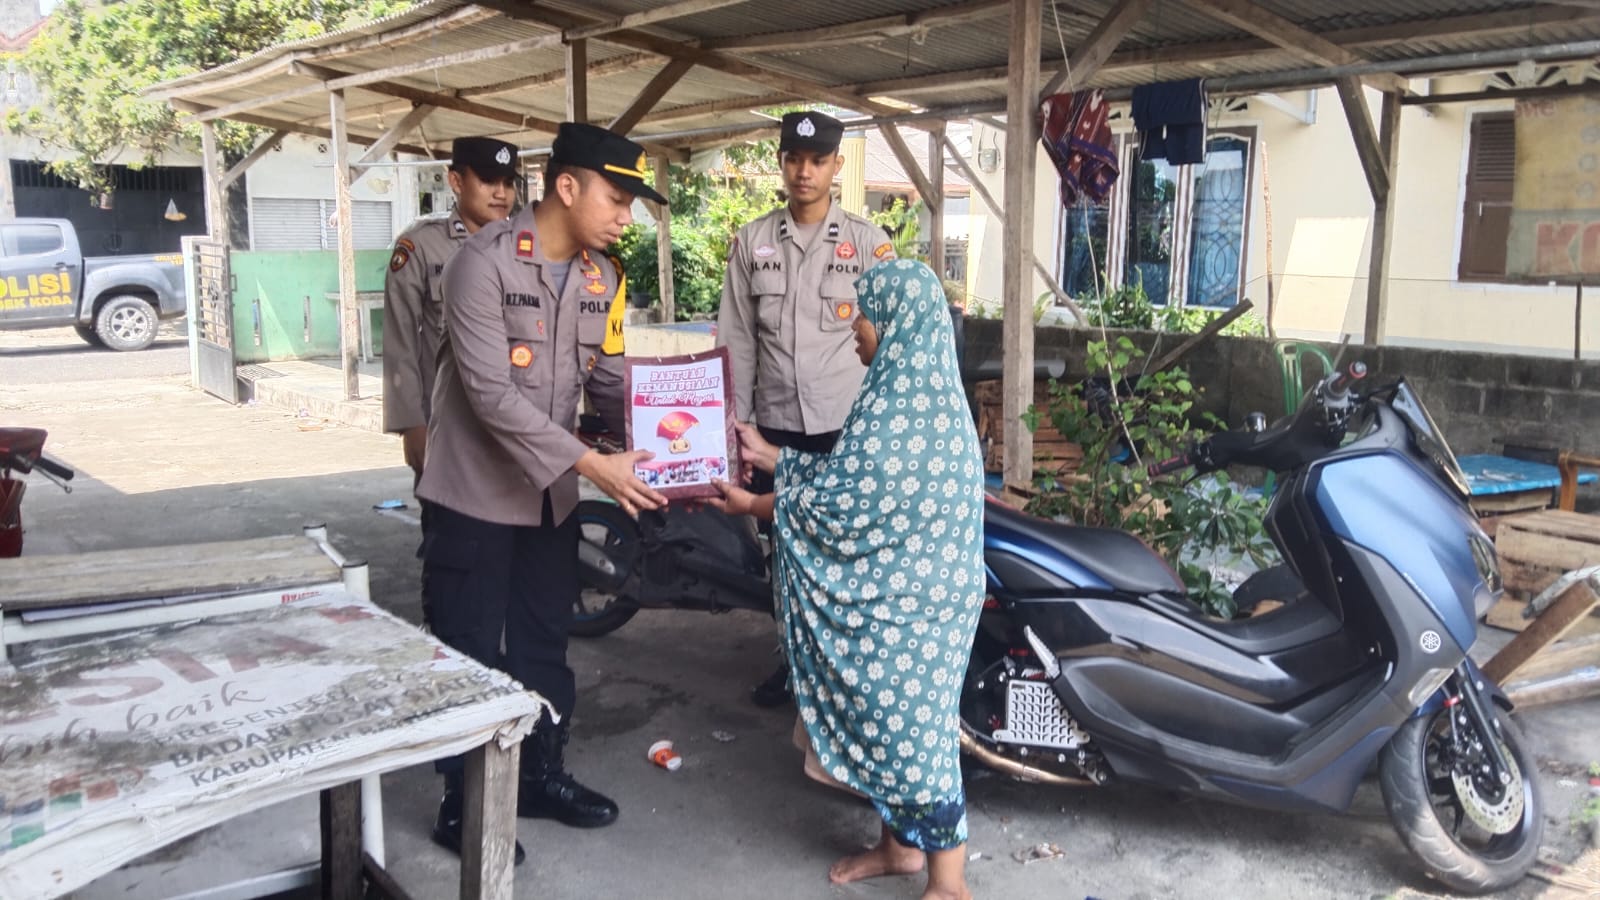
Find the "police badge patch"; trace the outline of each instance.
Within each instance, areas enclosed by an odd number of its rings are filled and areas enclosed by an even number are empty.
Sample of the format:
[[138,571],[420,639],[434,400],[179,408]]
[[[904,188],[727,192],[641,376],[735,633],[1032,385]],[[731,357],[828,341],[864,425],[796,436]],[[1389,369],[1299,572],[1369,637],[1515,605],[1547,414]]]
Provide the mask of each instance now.
[[398,241],[388,267],[391,272],[398,272],[407,264],[415,248],[413,242],[403,237]]

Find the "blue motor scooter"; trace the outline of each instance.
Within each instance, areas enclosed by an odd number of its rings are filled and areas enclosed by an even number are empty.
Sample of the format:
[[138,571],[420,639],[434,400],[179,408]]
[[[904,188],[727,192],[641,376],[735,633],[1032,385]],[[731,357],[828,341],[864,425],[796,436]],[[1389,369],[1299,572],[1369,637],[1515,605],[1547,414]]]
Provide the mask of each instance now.
[[1151,466],[1152,476],[1192,468],[1201,473],[1238,465],[1268,468],[1280,481],[1265,523],[1286,564],[1239,588],[1259,593],[1263,584],[1285,605],[1259,617],[1223,622],[1201,615],[1166,562],[1127,532],[1048,523],[991,502],[986,520],[986,558],[992,595],[981,621],[962,700],[963,748],[992,766],[1026,779],[1102,783],[1119,777],[1276,809],[1343,811],[1374,761],[1394,827],[1431,876],[1456,891],[1481,894],[1520,880],[1535,860],[1544,824],[1533,755],[1507,714],[1511,704],[1468,658],[1478,619],[1502,590],[1495,551],[1469,509],[1466,481],[1443,437],[1411,387],[1403,380],[1359,396],[1351,388],[1366,372],[1359,363],[1316,384],[1295,412],[1266,429],[1216,434],[1180,457]]

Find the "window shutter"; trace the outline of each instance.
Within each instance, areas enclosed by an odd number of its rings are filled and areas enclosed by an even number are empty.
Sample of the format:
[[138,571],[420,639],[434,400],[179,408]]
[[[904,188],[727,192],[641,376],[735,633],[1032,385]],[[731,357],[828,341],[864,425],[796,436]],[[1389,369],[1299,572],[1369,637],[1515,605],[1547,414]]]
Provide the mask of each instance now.
[[1511,112],[1478,115],[1472,119],[1463,216],[1462,242],[1458,275],[1463,280],[1504,280],[1515,169],[1515,120]]

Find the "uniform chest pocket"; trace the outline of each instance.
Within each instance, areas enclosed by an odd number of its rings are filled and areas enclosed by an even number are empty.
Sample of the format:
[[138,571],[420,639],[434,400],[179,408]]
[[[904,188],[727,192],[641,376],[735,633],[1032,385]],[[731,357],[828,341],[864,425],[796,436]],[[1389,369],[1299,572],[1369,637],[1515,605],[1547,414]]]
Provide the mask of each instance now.
[[857,295],[852,284],[848,283],[825,282],[821,292],[820,327],[822,331],[841,331],[850,329],[858,313]]
[[508,346],[508,362],[514,379],[522,383],[533,383],[540,380],[538,376],[544,354],[543,344],[547,341],[547,326],[543,311],[537,308],[508,306],[503,310]]
[[779,332],[782,319],[781,311],[787,291],[787,281],[782,271],[761,271],[752,274],[750,290],[756,304],[758,321],[764,333],[774,334]]
[[604,315],[581,315],[578,321],[578,344],[593,347],[603,344],[606,338],[608,317]]

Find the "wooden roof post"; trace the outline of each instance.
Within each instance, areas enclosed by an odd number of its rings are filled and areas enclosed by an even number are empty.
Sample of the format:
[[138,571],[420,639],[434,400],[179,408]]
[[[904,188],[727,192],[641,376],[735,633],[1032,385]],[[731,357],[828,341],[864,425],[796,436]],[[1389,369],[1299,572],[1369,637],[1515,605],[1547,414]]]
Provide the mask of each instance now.
[[345,383],[345,400],[359,400],[359,380],[358,357],[360,342],[359,314],[356,295],[354,256],[353,207],[350,191],[351,181],[348,163],[349,147],[344,92],[338,90],[329,92],[337,227],[337,252],[339,279],[339,313],[341,344],[341,367]]
[[587,40],[579,39],[566,42],[566,113],[568,121],[583,122],[588,121],[587,72]]
[[1337,80],[1337,88],[1373,200],[1373,214],[1366,303],[1364,319],[1363,343],[1368,346],[1380,346],[1385,340],[1387,296],[1394,212],[1393,196],[1396,183],[1401,94],[1394,91],[1384,91],[1379,123],[1375,129],[1366,101],[1365,89],[1359,80],[1348,77]]
[[203,181],[207,234],[211,241],[225,243],[229,242],[230,232],[227,216],[222,166],[223,158],[218,142],[214,122],[202,122]]
[[934,197],[927,200],[931,224],[929,235],[929,264],[941,280],[946,277],[944,234],[944,209],[947,192],[945,185],[943,157],[944,153],[943,141],[945,132],[945,123],[941,122],[928,135],[929,160],[928,180],[935,193]]
[[[672,216],[669,203],[660,205],[657,220],[658,283],[662,322],[669,324],[675,322],[675,295],[671,249]],[[656,157],[654,177],[656,192],[670,200],[669,187],[669,158],[665,155]]]
[[1004,480],[1007,485],[1029,485],[1032,481],[1033,434],[1021,420],[1034,399],[1034,330],[1032,284],[1034,197],[1038,134],[1037,118],[1041,40],[1042,0],[1013,0],[1011,16],[1004,188],[1003,271],[1003,358]]

